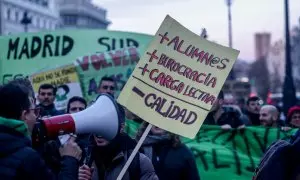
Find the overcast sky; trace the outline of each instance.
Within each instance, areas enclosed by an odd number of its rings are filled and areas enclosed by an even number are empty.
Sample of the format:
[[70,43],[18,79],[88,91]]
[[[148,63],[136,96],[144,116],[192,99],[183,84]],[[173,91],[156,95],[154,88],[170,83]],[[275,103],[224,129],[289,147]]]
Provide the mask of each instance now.
[[[207,29],[210,40],[224,45],[228,45],[228,34],[227,7],[224,0],[93,0],[93,2],[108,10],[107,18],[113,23],[108,28],[112,30],[120,30],[145,33],[154,35],[164,18],[168,14],[195,33],[200,34],[203,27]],[[233,32],[233,47],[241,51],[239,58],[249,61],[254,60],[254,32],[270,32],[272,35],[272,42],[280,39],[284,37],[284,0],[233,0],[232,10]],[[300,11],[300,0],[290,0],[290,26],[291,28],[299,23]]]

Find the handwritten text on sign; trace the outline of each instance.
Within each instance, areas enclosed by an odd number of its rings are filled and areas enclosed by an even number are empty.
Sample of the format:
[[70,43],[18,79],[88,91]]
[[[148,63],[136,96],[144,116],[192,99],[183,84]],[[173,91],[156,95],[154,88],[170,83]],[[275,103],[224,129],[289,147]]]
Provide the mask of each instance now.
[[206,116],[214,102],[228,75],[237,57],[239,52],[235,50],[221,46],[203,39],[188,30],[173,19],[167,16],[141,60],[136,67],[132,75],[121,94],[119,98],[119,102],[148,122],[171,132],[191,138],[195,137]]

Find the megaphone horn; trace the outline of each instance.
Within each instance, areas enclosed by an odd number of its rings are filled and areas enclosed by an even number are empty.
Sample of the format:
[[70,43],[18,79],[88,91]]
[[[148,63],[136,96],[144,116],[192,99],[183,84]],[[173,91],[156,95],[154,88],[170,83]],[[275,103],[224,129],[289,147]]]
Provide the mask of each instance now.
[[106,139],[111,140],[119,133],[120,127],[121,116],[119,110],[119,108],[116,102],[110,95],[106,94],[100,94],[97,98],[94,104],[82,111],[73,114],[69,114],[51,117],[42,121],[44,125],[45,129],[46,136],[50,139],[55,138],[62,133],[65,134],[69,133],[84,134],[90,133],[100,135]]

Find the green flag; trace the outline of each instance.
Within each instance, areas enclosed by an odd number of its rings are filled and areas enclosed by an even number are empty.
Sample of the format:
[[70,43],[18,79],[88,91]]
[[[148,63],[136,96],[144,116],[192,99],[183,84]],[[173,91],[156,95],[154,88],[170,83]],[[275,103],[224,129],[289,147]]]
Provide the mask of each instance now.
[[144,34],[126,32],[102,30],[58,30],[60,31],[55,31],[35,33],[30,33],[7,36],[1,36],[0,39],[0,84],[6,84],[9,80],[30,75],[38,72],[63,66],[74,62],[77,57],[83,56],[90,53],[110,51],[131,46],[137,47],[139,53],[143,52],[152,38],[152,36]]
[[[208,180],[212,179],[233,180],[247,180],[251,179],[255,168],[256,168],[262,156],[270,144],[279,139],[289,139],[291,135],[295,133],[296,129],[286,132],[284,132],[277,128],[268,129],[263,127],[249,127],[239,130],[236,129],[232,130],[223,130],[216,126],[211,126],[203,125],[194,140],[182,138],[182,140],[190,149],[194,154],[201,179]],[[134,122],[128,119],[125,130],[133,137],[134,137],[140,124]]]

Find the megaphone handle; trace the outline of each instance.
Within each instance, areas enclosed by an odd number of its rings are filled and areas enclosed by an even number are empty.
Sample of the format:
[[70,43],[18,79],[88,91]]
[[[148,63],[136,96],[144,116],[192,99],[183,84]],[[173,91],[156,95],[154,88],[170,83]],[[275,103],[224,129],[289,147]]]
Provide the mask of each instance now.
[[149,123],[149,124],[144,132],[142,136],[138,142],[136,146],[131,154],[123,168],[120,173],[117,179],[118,180],[122,180],[122,179],[131,163],[139,149],[140,149],[141,146],[151,129],[153,125]]

